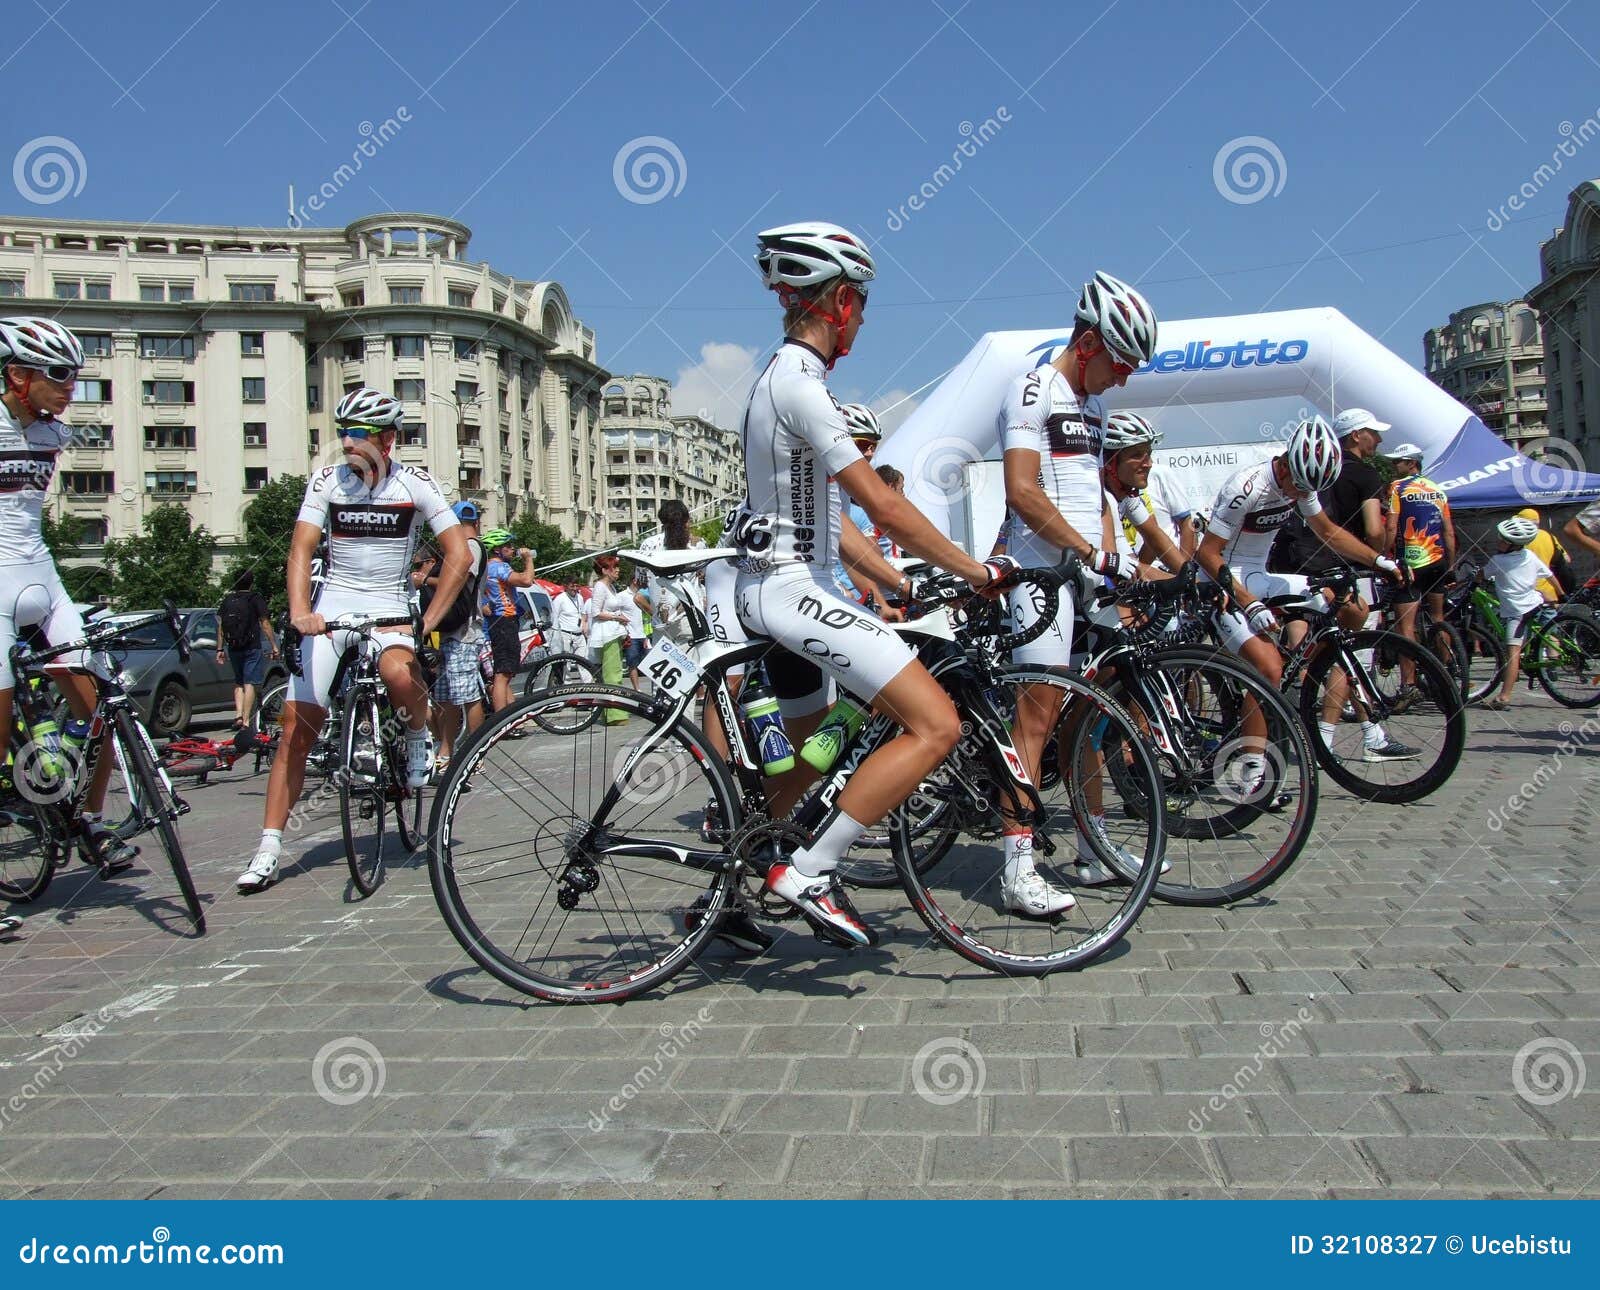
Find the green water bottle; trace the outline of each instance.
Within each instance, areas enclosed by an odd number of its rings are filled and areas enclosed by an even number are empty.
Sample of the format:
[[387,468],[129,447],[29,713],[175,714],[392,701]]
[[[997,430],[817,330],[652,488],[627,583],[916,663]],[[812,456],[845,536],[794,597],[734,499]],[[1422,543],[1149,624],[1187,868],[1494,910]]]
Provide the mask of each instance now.
[[845,746],[863,725],[869,710],[858,705],[848,696],[841,694],[822,724],[805,742],[800,751],[801,759],[820,773],[825,773],[834,765]]
[[792,769],[795,763],[794,749],[783,727],[777,697],[766,684],[758,682],[746,687],[741,697],[741,709],[758,750],[758,756],[765,774],[774,777]]

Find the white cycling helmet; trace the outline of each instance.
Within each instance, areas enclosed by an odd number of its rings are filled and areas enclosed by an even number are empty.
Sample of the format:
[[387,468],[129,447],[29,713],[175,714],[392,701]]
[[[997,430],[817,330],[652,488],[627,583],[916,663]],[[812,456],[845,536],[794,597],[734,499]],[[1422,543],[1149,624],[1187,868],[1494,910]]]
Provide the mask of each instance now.
[[840,405],[848,431],[852,439],[861,440],[868,440],[874,443],[881,442],[882,434],[880,423],[875,413],[866,405],[858,403],[848,403]]
[[1118,411],[1110,414],[1107,420],[1103,440],[1103,453],[1109,456],[1126,448],[1142,445],[1156,446],[1162,439],[1161,433],[1145,418],[1132,412]]
[[1146,365],[1154,354],[1157,334],[1157,318],[1145,297],[1131,286],[1104,272],[1096,272],[1093,279],[1084,286],[1075,317],[1096,329],[1108,347],[1136,367]]
[[838,225],[822,222],[803,222],[771,229],[758,233],[758,251],[755,257],[766,286],[774,290],[808,288],[843,275],[864,294],[875,275],[874,262],[865,244],[860,238]]
[[366,425],[382,428],[390,428],[400,425],[405,412],[402,403],[391,396],[371,388],[363,387],[345,395],[335,409],[334,418],[339,425],[351,424]]
[[1310,492],[1319,492],[1331,486],[1339,475],[1343,458],[1341,446],[1331,427],[1319,415],[1298,424],[1288,440],[1287,467],[1291,478],[1299,489]]
[[1518,516],[1514,516],[1497,523],[1496,531],[1502,538],[1516,546],[1524,547],[1534,540],[1540,530],[1535,522]]
[[13,317],[0,320],[0,362],[40,370],[54,366],[69,366],[75,369],[83,367],[85,358],[81,345],[72,332],[53,320],[35,317]]

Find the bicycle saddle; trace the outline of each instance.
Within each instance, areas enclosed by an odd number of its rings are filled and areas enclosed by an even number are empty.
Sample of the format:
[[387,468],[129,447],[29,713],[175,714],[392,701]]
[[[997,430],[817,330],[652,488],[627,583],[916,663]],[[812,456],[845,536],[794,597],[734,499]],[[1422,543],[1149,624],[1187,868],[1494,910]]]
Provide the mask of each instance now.
[[618,556],[656,573],[670,575],[700,570],[719,560],[739,558],[743,553],[735,548],[686,548],[682,549],[662,549],[648,554],[632,549],[622,549],[617,552]]

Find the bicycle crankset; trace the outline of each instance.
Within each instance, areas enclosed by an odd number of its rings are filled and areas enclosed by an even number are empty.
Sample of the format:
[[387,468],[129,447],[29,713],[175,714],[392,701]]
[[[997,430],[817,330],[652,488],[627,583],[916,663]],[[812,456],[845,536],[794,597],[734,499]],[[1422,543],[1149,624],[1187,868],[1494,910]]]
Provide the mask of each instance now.
[[800,917],[799,911],[786,901],[768,894],[765,887],[766,876],[772,865],[811,840],[805,830],[787,820],[760,819],[742,826],[729,841],[727,850],[739,863],[739,875],[747,901],[759,909],[763,916],[779,921]]

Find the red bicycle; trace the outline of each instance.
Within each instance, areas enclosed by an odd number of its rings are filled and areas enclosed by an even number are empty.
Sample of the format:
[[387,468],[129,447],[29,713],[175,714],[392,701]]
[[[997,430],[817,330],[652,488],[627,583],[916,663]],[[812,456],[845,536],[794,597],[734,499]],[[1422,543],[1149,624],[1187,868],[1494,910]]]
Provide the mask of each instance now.
[[265,760],[271,756],[276,740],[267,733],[244,728],[236,731],[230,740],[221,742],[205,738],[181,737],[170,740],[160,754],[160,765],[171,775],[194,775],[199,784],[205,784],[210,773],[219,770],[228,771],[241,757],[254,756],[254,772],[259,772]]

